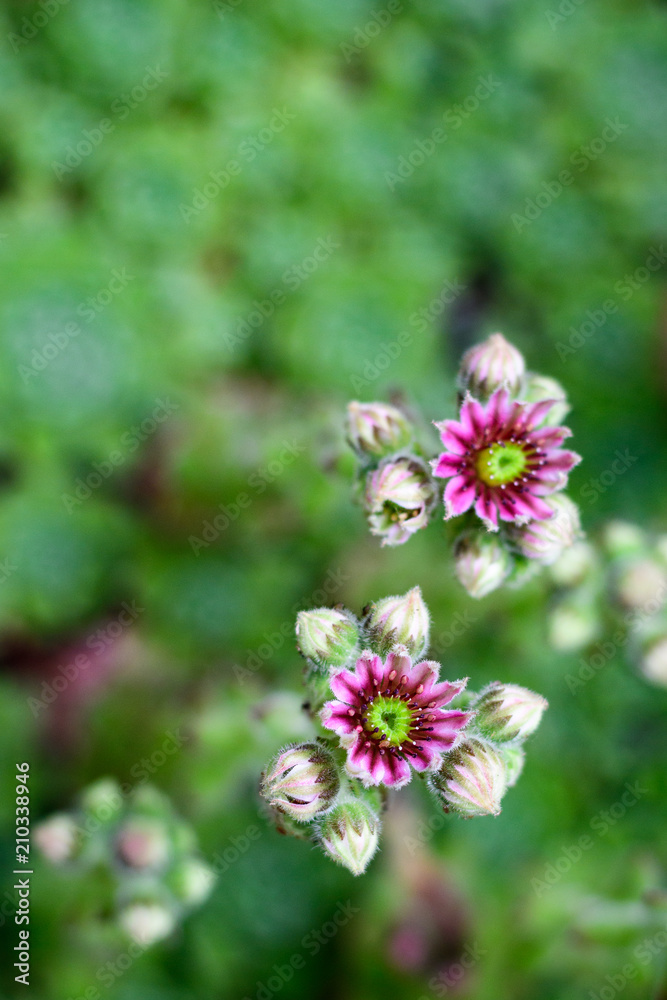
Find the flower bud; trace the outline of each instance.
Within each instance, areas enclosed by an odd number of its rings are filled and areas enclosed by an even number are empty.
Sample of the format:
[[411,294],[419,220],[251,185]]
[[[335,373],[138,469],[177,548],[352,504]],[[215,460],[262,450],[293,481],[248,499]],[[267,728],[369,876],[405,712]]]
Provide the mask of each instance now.
[[582,598],[575,590],[571,596],[555,605],[548,618],[548,634],[549,644],[555,649],[562,652],[569,652],[583,648],[597,636],[600,624],[595,609],[586,598]]
[[521,397],[522,401],[534,403],[546,400],[555,400],[556,402],[537,426],[560,426],[571,409],[564,389],[555,379],[535,373],[527,373]]
[[297,614],[296,632],[300,653],[320,666],[325,668],[334,667],[342,667],[354,658],[359,649],[359,628],[351,614],[333,608],[321,608],[310,611],[302,611]]
[[380,829],[380,821],[378,815],[363,801],[341,803],[325,816],[318,831],[320,843],[327,855],[356,875],[363,874],[378,848]]
[[397,408],[391,405],[380,403],[363,404],[355,401],[348,403],[346,427],[347,437],[353,449],[362,458],[369,456],[384,457],[408,446],[413,436],[412,426],[403,413]]
[[371,533],[382,538],[382,545],[396,546],[404,543],[417,531],[427,526],[430,513],[436,501],[436,493],[426,465],[415,456],[404,456],[389,460],[384,460],[376,470],[368,475],[366,482],[365,507]]
[[476,711],[475,724],[485,736],[494,741],[502,742],[525,739],[537,729],[548,704],[544,698],[521,686],[494,682],[481,692],[472,707]]
[[461,535],[455,542],[454,555],[456,576],[469,595],[478,599],[484,597],[499,587],[508,576],[512,568],[512,559],[498,536],[483,530],[471,530]]
[[123,805],[123,796],[119,784],[113,779],[100,779],[85,789],[81,796],[81,805],[84,812],[93,819],[104,824],[117,817]]
[[632,610],[641,609],[647,614],[653,614],[663,606],[667,598],[667,572],[659,562],[647,556],[638,558],[628,558],[619,563],[614,574],[614,591],[617,598],[624,607]]
[[571,546],[563,551],[556,561],[551,566],[549,572],[552,580],[557,586],[572,588],[584,582],[588,577],[594,573],[598,566],[598,561],[595,549],[590,543],[582,540],[576,542]]
[[133,818],[126,821],[119,830],[116,840],[116,851],[119,859],[127,866],[138,870],[147,869],[157,870],[166,866],[170,853],[170,844],[168,835],[164,825],[159,821],[148,818]]
[[564,493],[560,493],[544,498],[544,503],[553,510],[553,517],[545,520],[534,520],[524,525],[510,528],[510,537],[521,555],[529,559],[533,559],[544,565],[550,565],[556,561],[566,548],[572,545],[581,532],[579,510],[576,504]]
[[423,600],[420,588],[416,586],[403,596],[388,597],[371,605],[364,623],[367,633],[369,644],[383,657],[397,645],[405,646],[413,661],[417,661],[425,652],[429,643],[430,622],[428,610]]
[[74,818],[68,813],[58,813],[50,817],[35,827],[33,839],[36,845],[45,858],[53,864],[61,864],[72,859],[75,853],[78,830]]
[[340,781],[333,757],[329,750],[317,743],[306,743],[287,747],[276,756],[262,780],[261,793],[270,805],[289,815],[298,822],[307,823],[330,806],[339,790]]
[[525,752],[522,747],[511,745],[506,745],[501,748],[500,752],[506,767],[507,775],[507,788],[514,787],[522,774],[525,762]]
[[511,395],[516,395],[521,388],[525,371],[525,362],[522,354],[499,333],[494,333],[483,342],[474,346],[464,354],[459,371],[458,384],[462,392],[468,391],[479,400],[486,401],[498,388],[506,387]]
[[629,522],[615,520],[608,523],[605,527],[602,538],[603,547],[609,556],[613,558],[640,554],[646,550],[648,540],[644,531],[639,527]]
[[667,633],[659,636],[655,636],[651,641],[644,645],[639,662],[639,669],[646,680],[658,686],[667,688]]
[[121,913],[119,919],[122,927],[132,940],[143,947],[147,947],[167,937],[173,930],[175,926],[175,919],[173,913],[160,903],[154,902],[129,904]]
[[211,893],[215,880],[215,874],[206,864],[197,858],[190,857],[181,862],[171,875],[171,885],[178,899],[187,907],[199,906]]
[[457,748],[446,755],[440,770],[431,777],[430,782],[432,788],[444,802],[445,811],[453,810],[465,818],[486,815],[498,815],[501,810],[500,804],[507,787],[507,769],[500,753],[484,740],[471,736],[462,742]]

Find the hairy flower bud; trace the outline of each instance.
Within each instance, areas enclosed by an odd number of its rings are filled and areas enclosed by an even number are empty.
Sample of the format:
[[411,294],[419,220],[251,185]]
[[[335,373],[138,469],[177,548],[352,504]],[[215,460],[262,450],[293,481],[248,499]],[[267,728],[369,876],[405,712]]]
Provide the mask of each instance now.
[[430,513],[436,501],[436,493],[427,466],[415,456],[410,455],[384,460],[376,470],[369,474],[366,481],[365,506],[371,533],[382,538],[382,545],[396,546],[404,543],[418,530],[427,526]]
[[119,859],[127,866],[138,870],[147,869],[157,870],[164,867],[169,859],[170,851],[170,844],[167,830],[161,821],[150,818],[137,817],[126,820],[118,832],[116,840],[116,851]]
[[127,906],[120,914],[120,923],[122,927],[132,940],[143,947],[147,947],[167,937],[175,927],[175,918],[172,912],[159,902],[137,902]]
[[506,767],[507,788],[514,787],[522,774],[525,762],[525,752],[522,747],[513,745],[506,745],[501,748],[500,752]]
[[354,401],[348,404],[346,425],[347,437],[352,447],[360,457],[365,458],[369,456],[384,457],[407,447],[412,440],[413,432],[411,424],[402,412],[394,406],[381,403],[370,403],[364,404]]
[[359,649],[359,627],[351,614],[337,609],[327,608],[321,608],[310,611],[302,611],[297,614],[296,632],[300,653],[323,668],[344,666],[355,656]]
[[491,740],[502,742],[525,739],[537,729],[548,704],[544,698],[521,686],[494,682],[481,692],[472,707],[476,713],[475,722],[480,731]]
[[462,359],[458,377],[458,386],[463,393],[468,392],[481,401],[486,401],[499,388],[506,387],[511,395],[516,395],[521,389],[525,372],[525,362],[522,354],[499,333],[494,333],[483,342],[476,345],[466,352]]
[[471,530],[461,535],[455,542],[454,554],[456,576],[469,595],[478,599],[484,597],[499,587],[508,576],[512,568],[512,559],[499,537],[484,530]]
[[498,815],[501,810],[500,804],[507,787],[507,768],[499,752],[483,739],[470,736],[445,757],[441,769],[430,778],[431,789],[444,801],[445,811],[453,810],[465,818],[486,815]]
[[430,622],[428,610],[423,600],[420,588],[416,586],[404,595],[385,598],[371,605],[364,622],[367,633],[369,644],[383,657],[397,645],[403,645],[413,660],[419,659],[425,652],[429,643]]
[[50,817],[35,827],[33,836],[34,842],[44,857],[53,864],[61,864],[72,859],[75,854],[78,830],[73,816],[66,813],[58,813]]
[[521,397],[522,401],[534,403],[546,400],[556,400],[555,404],[541,422],[536,426],[555,425],[560,425],[571,410],[564,388],[553,378],[535,373],[527,373]]
[[330,806],[339,790],[340,780],[332,754],[322,745],[315,743],[305,743],[288,747],[277,755],[262,779],[261,793],[271,805],[299,822],[307,823]]
[[378,815],[363,801],[341,803],[325,816],[319,828],[318,839],[326,854],[335,861],[345,867],[355,875],[362,875],[378,848],[380,829],[380,821]]
[[553,510],[553,517],[545,520],[534,520],[522,526],[512,526],[509,530],[510,536],[519,553],[526,558],[535,560],[544,565],[550,565],[556,561],[566,548],[572,545],[581,532],[579,509],[575,503],[563,492],[544,498],[545,504]]

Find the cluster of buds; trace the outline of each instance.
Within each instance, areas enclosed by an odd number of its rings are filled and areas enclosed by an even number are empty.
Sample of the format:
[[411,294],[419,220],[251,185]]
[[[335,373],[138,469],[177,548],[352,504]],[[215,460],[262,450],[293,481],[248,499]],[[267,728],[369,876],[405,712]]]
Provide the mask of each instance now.
[[144,949],[169,936],[183,918],[207,898],[213,888],[214,872],[197,856],[195,835],[191,827],[176,816],[168,799],[154,788],[144,785],[125,795],[115,781],[103,778],[82,793],[78,807],[71,812],[55,814],[41,822],[35,829],[35,843],[42,855],[55,866],[62,867],[70,873],[77,871],[94,872],[101,879],[100,898],[104,896],[104,887],[113,886],[114,923],[123,933]]
[[364,872],[379,846],[382,813],[388,789],[401,787],[420,775],[444,809],[468,816],[499,813],[502,796],[518,779],[523,765],[523,742],[537,727],[546,704],[543,698],[515,685],[492,684],[476,696],[465,692],[467,680],[440,680],[441,664],[425,659],[429,645],[430,617],[418,586],[404,595],[389,597],[367,606],[359,618],[343,606],[299,612],[296,629],[300,651],[306,659],[304,677],[308,692],[307,709],[313,725],[313,739],[282,748],[261,776],[260,793],[279,832],[315,841],[327,856],[357,875]]
[[[560,651],[578,651],[597,643],[604,649],[611,643],[614,648],[627,648],[637,668],[648,682],[667,688],[667,535],[654,535],[631,523],[613,520],[606,525],[598,543],[579,541],[549,568],[557,593],[549,617],[549,639],[552,646]],[[613,643],[603,638],[605,633],[613,638]]]
[[582,537],[578,507],[564,492],[570,471],[581,458],[561,446],[571,432],[560,424],[570,410],[564,389],[551,377],[526,371],[525,358],[498,332],[464,354],[457,378],[459,417],[436,423],[444,450],[432,459],[418,443],[415,428],[397,407],[379,403],[349,403],[346,423],[347,437],[358,458],[364,506],[371,533],[381,538],[382,545],[399,546],[428,524],[437,507],[437,479],[448,480],[443,496],[446,520],[465,518],[465,530],[452,538],[456,577],[472,597],[482,598],[505,582],[518,587],[542,567],[552,565]]

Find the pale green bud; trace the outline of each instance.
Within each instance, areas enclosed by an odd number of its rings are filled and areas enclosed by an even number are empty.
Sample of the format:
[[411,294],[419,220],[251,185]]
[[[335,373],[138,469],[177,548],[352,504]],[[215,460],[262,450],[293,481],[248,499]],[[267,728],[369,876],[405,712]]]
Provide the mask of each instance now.
[[416,586],[404,595],[385,598],[371,605],[364,622],[369,644],[377,653],[383,657],[397,645],[405,646],[413,661],[417,660],[426,652],[429,643],[430,619],[428,610],[423,600],[420,588]]
[[326,854],[336,862],[342,865],[355,875],[362,875],[379,847],[380,823],[379,817],[365,802],[355,801],[342,803],[334,808],[324,818],[318,829],[318,839]]
[[486,815],[498,815],[501,810],[501,801],[507,787],[507,769],[501,754],[485,740],[471,735],[454,750],[445,755],[441,768],[430,779],[431,788],[442,801],[446,811],[453,810],[465,818]]
[[474,346],[463,355],[459,371],[458,384],[461,393],[469,392],[480,401],[486,401],[498,388],[505,387],[515,397],[522,387],[525,370],[525,361],[523,355],[499,333],[493,333],[484,341]]
[[338,793],[340,780],[333,756],[327,748],[317,743],[305,743],[288,747],[277,755],[267,770],[262,780],[261,793],[271,806],[283,812],[298,822],[307,823],[330,806]]
[[404,414],[396,406],[380,403],[360,403],[355,401],[348,404],[347,413],[346,429],[349,442],[358,455],[363,458],[370,456],[382,458],[408,447],[413,437],[412,426]]
[[537,729],[548,704],[544,698],[525,688],[517,685],[494,682],[481,692],[471,707],[476,712],[475,724],[485,736],[494,741],[502,742],[525,739]]
[[512,569],[513,563],[512,558],[497,535],[483,530],[471,530],[460,536],[455,542],[454,555],[456,576],[469,595],[480,600],[496,589],[506,580]]
[[359,627],[351,614],[337,609],[327,608],[321,608],[310,611],[302,611],[297,615],[296,632],[300,652],[319,666],[326,668],[342,667],[355,657],[359,650],[359,642],[360,632]]

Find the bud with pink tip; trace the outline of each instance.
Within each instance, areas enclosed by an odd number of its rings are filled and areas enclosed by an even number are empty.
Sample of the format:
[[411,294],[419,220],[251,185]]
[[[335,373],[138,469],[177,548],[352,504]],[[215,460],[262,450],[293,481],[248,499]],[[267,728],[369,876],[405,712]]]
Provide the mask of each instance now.
[[381,403],[361,403],[354,401],[348,404],[346,425],[347,437],[353,449],[363,459],[370,457],[381,458],[401,450],[409,445],[413,437],[412,426],[403,413],[395,406]]
[[494,333],[481,343],[477,344],[463,355],[458,377],[458,384],[462,393],[469,392],[476,398],[486,402],[496,390],[502,387],[507,388],[511,395],[516,396],[522,387],[525,370],[525,361],[522,354],[499,333]]
[[371,533],[382,538],[382,545],[396,546],[404,543],[417,531],[427,526],[430,514],[436,502],[436,494],[427,465],[414,455],[385,459],[367,478],[365,493],[365,506]]
[[338,792],[340,785],[339,775],[331,752],[319,743],[305,743],[287,747],[276,756],[263,778],[261,786],[261,793],[271,806],[285,813],[298,822],[307,823],[330,807]]
[[355,657],[359,649],[360,628],[351,613],[335,608],[320,608],[309,611],[302,611],[297,614],[296,632],[300,653],[319,666],[325,668],[342,667]]
[[471,708],[476,712],[475,724],[484,735],[493,741],[504,742],[516,740],[523,741],[537,729],[548,703],[543,697],[521,686],[494,682],[481,692]]
[[421,589],[417,586],[404,595],[385,598],[371,605],[364,622],[369,644],[378,654],[384,657],[397,645],[404,645],[414,662],[425,653],[429,643],[430,621],[429,613],[422,597]]
[[501,810],[501,800],[507,788],[507,768],[501,755],[488,741],[471,735],[444,758],[442,766],[430,779],[430,787],[443,803],[446,811],[453,810],[465,818],[487,815],[498,815]]
[[454,552],[456,576],[469,595],[480,600],[499,587],[508,578],[513,566],[513,561],[499,536],[483,530],[470,530],[456,539]]
[[138,817],[126,820],[118,832],[116,840],[116,851],[119,859],[126,865],[137,870],[158,870],[165,867],[169,859],[170,851],[170,843],[167,831],[163,823],[155,819]]
[[366,869],[377,850],[379,842],[380,826],[379,815],[364,801],[351,801],[339,804],[325,816],[318,830],[318,840],[327,855],[337,863],[342,865],[355,875],[361,875]]
[[538,427],[548,425],[552,426],[561,424],[571,409],[564,388],[553,378],[535,373],[527,373],[521,397],[522,401],[533,403],[549,400],[555,400],[554,404],[542,421],[537,424]]
[[543,565],[552,565],[569,546],[573,544],[581,534],[580,514],[577,506],[565,493],[558,493],[552,496],[544,498],[544,502],[553,512],[553,516],[545,520],[534,520],[522,526],[512,526],[509,530],[512,541],[521,555],[526,558],[535,560]]

